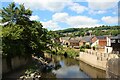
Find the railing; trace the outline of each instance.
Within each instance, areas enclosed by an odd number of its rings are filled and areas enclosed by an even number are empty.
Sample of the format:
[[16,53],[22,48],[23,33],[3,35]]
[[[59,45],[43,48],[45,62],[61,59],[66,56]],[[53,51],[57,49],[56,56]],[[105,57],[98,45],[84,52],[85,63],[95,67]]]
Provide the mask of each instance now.
[[120,54],[115,54],[111,53],[107,54],[109,53],[102,53],[95,51],[91,50],[89,51],[85,51],[84,54],[89,54],[97,56],[97,60],[102,61],[107,61],[112,58],[118,58],[118,55]]

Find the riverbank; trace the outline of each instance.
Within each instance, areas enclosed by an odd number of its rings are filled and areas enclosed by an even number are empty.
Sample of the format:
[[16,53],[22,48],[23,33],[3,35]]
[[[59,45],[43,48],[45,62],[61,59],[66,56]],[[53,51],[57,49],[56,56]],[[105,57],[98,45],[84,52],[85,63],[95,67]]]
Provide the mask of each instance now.
[[[11,79],[19,79],[17,80],[25,79],[23,80],[30,79],[35,79],[54,78],[52,79],[59,78],[57,79],[62,78],[105,78],[105,72],[102,71],[94,68],[86,64],[81,62],[81,61],[76,60],[72,58],[62,56],[52,55],[52,61],[49,63],[41,58],[34,57],[32,61],[31,59],[31,63],[33,63],[25,66],[27,67],[16,72],[9,74],[11,75],[7,75],[4,77]],[[49,58],[49,55],[45,55],[48,56]],[[93,72],[95,73],[92,73]]]
[[51,70],[52,68],[53,67],[48,65],[48,63],[50,62],[50,58],[49,60],[49,62],[47,58],[43,59],[44,58],[38,58],[34,56],[32,56],[31,62],[25,65],[24,66],[14,70],[14,71],[7,73],[3,75],[2,79],[21,79],[19,80],[23,79],[36,78],[41,78],[42,77],[42,73],[43,71],[46,72]]

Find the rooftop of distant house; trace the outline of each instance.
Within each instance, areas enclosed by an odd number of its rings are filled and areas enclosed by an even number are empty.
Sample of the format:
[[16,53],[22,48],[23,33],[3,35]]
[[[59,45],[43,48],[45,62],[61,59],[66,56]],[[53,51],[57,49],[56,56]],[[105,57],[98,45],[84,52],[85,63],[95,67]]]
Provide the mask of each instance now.
[[97,39],[106,39],[106,36],[96,36]]
[[71,38],[69,37],[61,37],[62,40],[69,40]]
[[120,34],[116,35],[118,36],[112,37],[110,38],[112,39],[120,39]]

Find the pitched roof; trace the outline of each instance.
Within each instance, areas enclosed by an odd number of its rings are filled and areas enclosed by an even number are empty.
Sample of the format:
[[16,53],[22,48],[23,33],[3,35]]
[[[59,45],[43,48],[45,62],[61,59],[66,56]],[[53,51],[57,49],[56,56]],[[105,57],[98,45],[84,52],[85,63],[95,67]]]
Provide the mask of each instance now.
[[81,40],[83,38],[81,37],[74,37],[70,38],[70,40]]
[[110,38],[112,39],[120,39],[120,34],[116,35],[118,36],[112,37]]
[[74,38],[70,38],[69,41],[69,42],[73,42],[77,43],[81,41],[80,40],[83,38],[81,37],[72,37]]
[[69,40],[71,38],[69,37],[61,37],[62,40]]
[[91,42],[91,40],[92,36],[85,36],[81,39],[84,40],[87,42]]
[[104,36],[96,36],[98,40],[99,39],[106,39],[106,37]]
[[79,43],[81,41],[79,40],[69,40],[69,42],[75,43]]

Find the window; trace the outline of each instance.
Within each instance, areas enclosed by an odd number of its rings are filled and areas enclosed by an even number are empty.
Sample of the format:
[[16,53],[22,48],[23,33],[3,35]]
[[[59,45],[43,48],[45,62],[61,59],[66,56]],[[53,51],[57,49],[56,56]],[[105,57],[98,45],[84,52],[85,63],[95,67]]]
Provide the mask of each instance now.
[[118,43],[120,43],[120,40],[118,40]]
[[111,43],[115,43],[117,41],[115,40],[111,40]]

